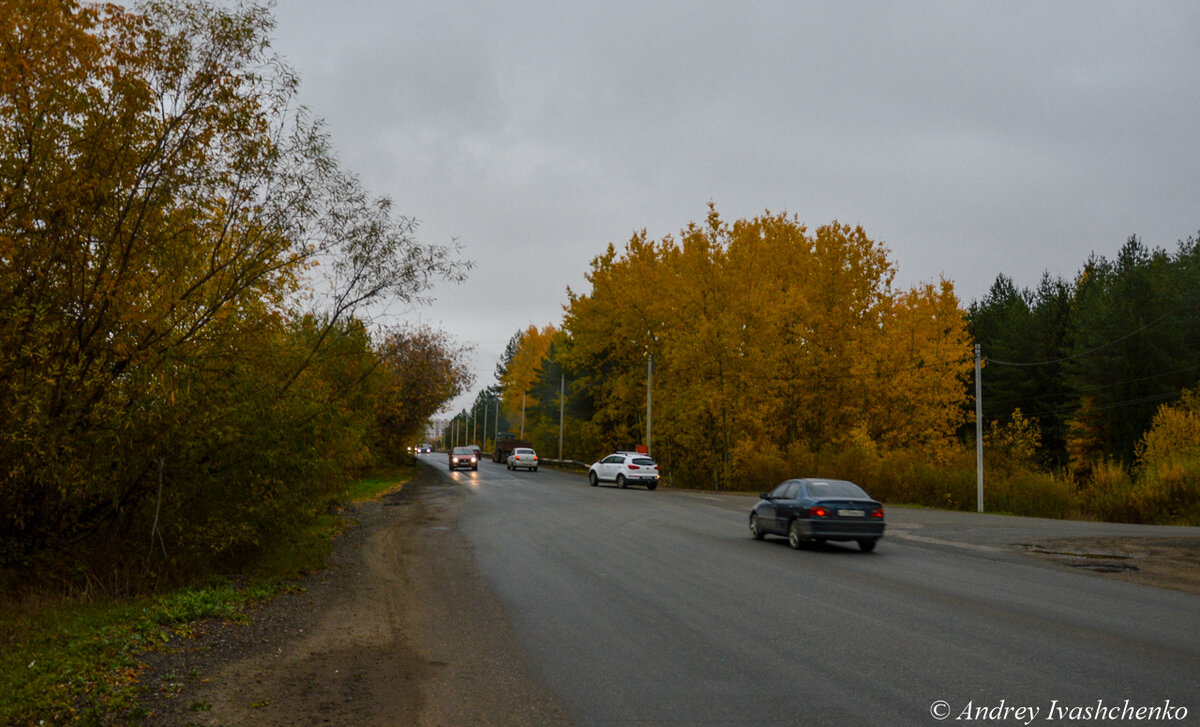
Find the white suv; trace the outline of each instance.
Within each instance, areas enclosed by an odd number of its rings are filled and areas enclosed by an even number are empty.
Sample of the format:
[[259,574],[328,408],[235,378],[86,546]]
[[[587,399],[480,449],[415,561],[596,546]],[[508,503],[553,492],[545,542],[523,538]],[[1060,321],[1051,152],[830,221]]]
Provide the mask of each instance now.
[[647,455],[634,452],[616,452],[591,465],[588,475],[589,485],[596,486],[601,482],[614,482],[620,487],[624,488],[631,484],[644,485],[649,490],[655,490],[659,480],[658,465]]

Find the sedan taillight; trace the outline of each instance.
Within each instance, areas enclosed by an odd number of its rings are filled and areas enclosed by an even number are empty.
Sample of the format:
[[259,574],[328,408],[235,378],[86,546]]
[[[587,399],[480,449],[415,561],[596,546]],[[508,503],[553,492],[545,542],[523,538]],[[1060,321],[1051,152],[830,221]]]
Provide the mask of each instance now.
[[811,517],[828,517],[830,513],[828,509],[822,506],[818,506],[811,509],[809,513]]
[[871,518],[875,518],[884,519],[884,512],[882,508],[876,508],[871,514]]

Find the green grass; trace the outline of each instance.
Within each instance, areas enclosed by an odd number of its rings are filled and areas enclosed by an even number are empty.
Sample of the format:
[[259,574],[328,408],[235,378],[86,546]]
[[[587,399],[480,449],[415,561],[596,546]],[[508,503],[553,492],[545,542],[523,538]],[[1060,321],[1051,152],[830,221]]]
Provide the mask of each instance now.
[[[235,621],[245,618],[246,607],[295,587],[288,583],[297,576],[321,569],[343,524],[340,515],[330,514],[317,517],[305,530],[294,534],[262,554],[237,578],[246,580],[239,585],[221,577],[164,594],[118,599],[73,600],[27,592],[21,602],[0,596],[0,725],[102,725],[116,718],[134,722],[147,716],[137,704],[137,696],[145,689],[138,683],[140,654],[165,645],[174,635],[190,635],[199,619],[216,618]],[[352,501],[371,500],[411,479],[416,467],[411,465],[381,472],[354,483],[347,494]],[[196,704],[194,711],[204,711],[204,704]]]
[[173,635],[190,633],[194,622],[204,618],[241,619],[245,607],[286,589],[286,585],[263,583],[240,588],[220,579],[207,584],[162,595],[115,600],[42,602],[37,604],[7,604],[0,608],[0,694],[0,725],[31,725],[102,724],[113,714],[136,719],[140,715],[136,703],[139,654],[167,643]]
[[352,501],[359,502],[373,499],[391,490],[401,486],[415,475],[416,467],[414,463],[390,468],[359,480],[351,485],[349,495]]

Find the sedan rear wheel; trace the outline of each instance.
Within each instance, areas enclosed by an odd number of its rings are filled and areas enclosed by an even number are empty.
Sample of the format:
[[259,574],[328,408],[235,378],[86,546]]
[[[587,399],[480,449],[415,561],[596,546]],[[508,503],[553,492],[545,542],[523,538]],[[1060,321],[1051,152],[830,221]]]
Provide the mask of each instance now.
[[598,485],[598,477],[595,471],[590,471],[588,477],[590,485],[594,487]]
[[763,540],[765,535],[761,528],[758,518],[756,514],[751,514],[749,522],[750,535],[756,540]]
[[789,526],[788,537],[790,546],[794,549],[801,549],[804,540],[801,534],[798,520],[793,520]]

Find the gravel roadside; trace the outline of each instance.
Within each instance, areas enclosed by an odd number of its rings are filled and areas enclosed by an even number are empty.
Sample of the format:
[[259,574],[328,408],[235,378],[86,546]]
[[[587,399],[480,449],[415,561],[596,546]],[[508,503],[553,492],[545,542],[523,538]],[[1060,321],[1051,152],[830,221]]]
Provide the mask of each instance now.
[[178,638],[161,651],[147,654],[142,680],[149,690],[140,702],[152,713],[141,725],[419,725],[567,725],[569,720],[551,695],[533,679],[504,611],[475,568],[470,548],[455,527],[465,493],[456,485],[438,478],[433,469],[421,467],[412,482],[376,501],[355,505],[351,514],[356,524],[339,538],[327,569],[302,580],[299,592],[282,595],[251,613],[247,623],[203,623],[196,638]]

